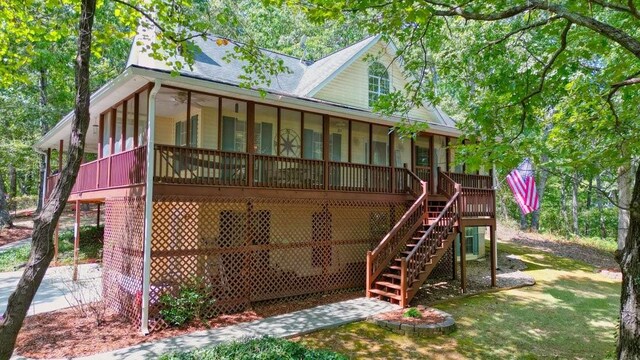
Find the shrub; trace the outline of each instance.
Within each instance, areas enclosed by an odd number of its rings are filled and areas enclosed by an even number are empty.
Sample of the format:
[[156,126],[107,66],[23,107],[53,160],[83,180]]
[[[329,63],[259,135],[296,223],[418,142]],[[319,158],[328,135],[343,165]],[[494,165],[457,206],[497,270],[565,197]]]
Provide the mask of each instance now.
[[177,295],[169,294],[165,294],[160,297],[160,303],[162,308],[160,312],[161,317],[171,326],[181,326],[195,320],[204,321],[207,317],[203,311],[215,304],[215,300],[212,295],[213,291],[210,285],[205,285],[200,281],[193,280],[187,284],[181,285]]
[[403,313],[403,317],[414,318],[420,318],[422,317],[422,313],[416,308],[412,308],[414,307],[408,309]]
[[236,342],[188,352],[176,352],[165,354],[160,357],[161,360],[207,360],[230,359],[256,360],[260,359],[307,360],[345,360],[348,358],[341,354],[325,350],[308,349],[299,343],[287,340],[268,337],[255,339],[244,342]]

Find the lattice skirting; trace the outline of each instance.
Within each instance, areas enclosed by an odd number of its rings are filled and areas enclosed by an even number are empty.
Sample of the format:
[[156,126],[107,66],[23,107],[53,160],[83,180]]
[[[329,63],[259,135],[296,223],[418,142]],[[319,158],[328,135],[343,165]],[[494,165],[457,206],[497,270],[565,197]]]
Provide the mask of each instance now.
[[[253,303],[300,297],[320,293],[329,293],[346,289],[359,289],[364,288],[366,252],[374,248],[404,213],[408,204],[404,202],[354,201],[291,199],[215,198],[209,197],[155,196],[153,204],[153,233],[151,255],[150,330],[159,330],[166,326],[159,316],[161,295],[167,293],[176,294],[181,286],[194,280],[212,287],[215,305],[203,311],[208,316],[245,310]],[[144,197],[110,199],[106,200],[105,245],[103,259],[103,296],[108,305],[133,321],[139,321],[141,306]],[[434,276],[442,277],[451,276],[452,253],[444,256],[439,266],[434,270]]]
[[103,298],[107,305],[133,322],[139,320],[141,309],[144,229],[144,197],[122,197],[120,198],[110,198],[105,201],[105,223],[103,261],[103,288],[102,292]]

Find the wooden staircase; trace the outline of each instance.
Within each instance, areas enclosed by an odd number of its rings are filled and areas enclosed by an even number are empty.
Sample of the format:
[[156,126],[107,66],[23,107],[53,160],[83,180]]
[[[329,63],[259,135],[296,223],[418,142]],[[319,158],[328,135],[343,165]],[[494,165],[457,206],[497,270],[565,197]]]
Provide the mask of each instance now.
[[429,201],[425,183],[409,171],[409,176],[416,177],[411,181],[420,181],[423,191],[409,209],[400,220],[375,249],[367,254],[367,296],[377,298],[398,304],[404,307],[408,305],[421,286],[453,243],[459,230],[461,186],[445,175],[439,177],[439,191],[447,196],[448,201]]

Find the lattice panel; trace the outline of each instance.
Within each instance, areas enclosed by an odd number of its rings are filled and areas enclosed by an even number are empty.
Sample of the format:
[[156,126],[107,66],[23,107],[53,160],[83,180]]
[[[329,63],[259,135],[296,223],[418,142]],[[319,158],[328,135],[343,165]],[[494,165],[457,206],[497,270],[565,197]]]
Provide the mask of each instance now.
[[105,225],[103,259],[103,297],[107,305],[133,322],[139,320],[141,307],[143,255],[144,231],[144,197],[124,197],[122,198],[110,198],[105,201]]
[[454,249],[453,244],[442,257],[436,266],[429,275],[427,279],[440,279],[447,280],[452,279],[453,275],[454,257]]
[[159,298],[164,293],[177,293],[180,285],[192,279],[204,281],[213,288],[216,305],[207,311],[209,315],[241,311],[251,303],[351,288],[363,288],[365,281],[366,252],[375,246],[407,208],[405,202],[338,201],[298,199],[236,199],[197,197],[158,196],[154,198],[150,309],[150,317],[156,321],[151,325],[157,329],[165,326],[159,317]]

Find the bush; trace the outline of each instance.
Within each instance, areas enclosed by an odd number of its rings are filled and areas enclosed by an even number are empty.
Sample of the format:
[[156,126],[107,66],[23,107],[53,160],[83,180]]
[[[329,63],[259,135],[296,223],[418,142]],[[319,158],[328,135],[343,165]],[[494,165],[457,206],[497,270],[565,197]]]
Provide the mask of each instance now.
[[213,291],[210,285],[205,285],[200,281],[193,281],[181,286],[177,295],[165,294],[160,297],[160,303],[162,308],[160,314],[164,321],[173,326],[181,326],[195,320],[203,321],[207,318],[203,311],[214,305],[216,300],[212,296]]
[[33,209],[37,207],[38,195],[23,195],[8,199],[8,208],[12,211],[16,211],[29,209]]
[[421,312],[416,308],[412,308],[414,307],[408,309],[403,313],[403,317],[414,318],[421,318],[422,316]]
[[165,354],[160,357],[161,360],[211,360],[225,359],[262,360],[268,359],[299,360],[345,360],[348,358],[341,354],[326,350],[321,350],[309,349],[296,342],[268,337],[250,340],[245,342],[236,342],[188,352],[176,352]]

